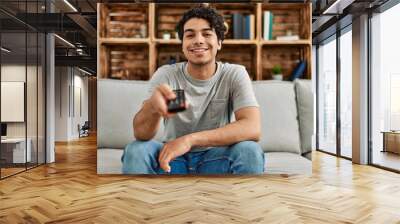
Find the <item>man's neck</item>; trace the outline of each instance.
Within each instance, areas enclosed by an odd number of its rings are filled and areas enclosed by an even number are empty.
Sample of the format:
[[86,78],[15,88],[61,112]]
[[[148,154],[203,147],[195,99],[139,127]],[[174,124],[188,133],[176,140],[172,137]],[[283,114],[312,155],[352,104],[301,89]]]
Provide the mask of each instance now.
[[202,80],[206,80],[211,78],[215,73],[217,68],[216,62],[214,61],[210,63],[205,65],[195,65],[188,62],[187,69],[189,75],[196,79]]

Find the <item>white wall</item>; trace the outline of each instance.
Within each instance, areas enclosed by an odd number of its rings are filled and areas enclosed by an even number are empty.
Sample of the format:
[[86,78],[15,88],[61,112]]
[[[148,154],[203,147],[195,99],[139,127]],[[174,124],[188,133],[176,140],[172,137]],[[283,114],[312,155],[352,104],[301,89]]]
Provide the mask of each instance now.
[[69,110],[68,112],[69,106],[69,101],[68,103],[69,98],[68,94],[69,90],[68,88],[70,83],[69,70],[67,67],[56,67],[55,70],[55,141],[67,141],[69,137],[68,136],[68,124]]
[[[79,72],[77,76],[76,71],[78,70],[75,70],[74,83],[75,94],[74,98],[75,100],[75,108],[74,106],[75,113],[73,113],[74,117],[72,125],[73,129],[72,130],[72,135],[78,137],[78,130],[77,128],[78,124],[83,125],[85,121],[88,121],[88,77],[86,76],[80,76],[83,74]],[[78,98],[79,96],[77,92],[79,89],[80,91],[80,99]],[[77,101],[81,101],[80,103]],[[78,110],[81,109],[81,111]]]
[[[8,65],[2,65],[1,68],[1,80],[4,81],[20,81],[25,82],[25,75],[26,73],[25,68],[26,70],[25,65],[20,65],[16,64],[12,65]],[[10,122],[12,123],[7,123],[7,137],[25,137],[25,123],[23,122]],[[1,108],[2,111],[6,108]]]
[[[67,141],[79,138],[78,128],[78,124],[83,125],[88,119],[88,78],[85,76],[77,69],[69,67],[56,67],[56,77],[55,108],[55,118],[56,122],[55,141]],[[79,105],[81,105],[81,114],[79,110]],[[78,92],[80,89],[80,99]]]
[[[26,73],[26,69],[25,65],[11,64],[1,65],[1,81],[11,81],[26,82],[25,77]],[[25,137],[25,122],[9,122],[7,126],[7,137]],[[28,123],[28,129],[31,127],[36,130],[36,113],[34,114],[30,112],[36,109],[36,104],[34,104],[28,109],[30,113],[27,114],[28,118],[29,125]],[[28,98],[27,100],[28,104],[36,99],[36,89],[31,88],[27,88],[27,94]],[[30,80],[30,84],[36,85],[36,81],[32,83],[30,75],[36,75],[36,67],[32,66],[27,66],[28,76],[28,80]],[[31,132],[32,131],[28,130],[28,138]],[[7,108],[2,108],[0,109],[4,110]],[[32,124],[33,120],[35,124]]]
[[[25,64],[3,64],[1,67],[1,76],[2,81],[18,81],[26,83],[27,98],[26,99],[26,107],[22,108],[27,115],[27,120],[24,122],[7,122],[7,137],[12,138],[24,138],[26,133],[28,139],[30,139],[32,156],[32,161],[35,162],[38,157],[40,163],[44,163],[45,143],[44,136],[45,132],[44,127],[45,123],[44,110],[44,75],[42,72],[42,67],[30,66],[25,67]],[[1,108],[1,110],[7,110],[7,108]],[[1,97],[7,97],[6,95]],[[37,153],[40,155],[37,157]]]

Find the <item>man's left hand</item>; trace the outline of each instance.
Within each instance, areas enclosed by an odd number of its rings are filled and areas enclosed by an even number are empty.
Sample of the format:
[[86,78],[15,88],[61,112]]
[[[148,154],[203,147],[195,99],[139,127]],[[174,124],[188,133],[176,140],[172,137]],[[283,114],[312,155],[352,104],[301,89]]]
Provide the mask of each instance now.
[[164,145],[160,152],[158,160],[159,160],[160,167],[166,172],[171,172],[171,169],[169,165],[170,161],[171,161],[191,150],[192,144],[189,137],[187,136],[183,136],[176,139],[166,143]]

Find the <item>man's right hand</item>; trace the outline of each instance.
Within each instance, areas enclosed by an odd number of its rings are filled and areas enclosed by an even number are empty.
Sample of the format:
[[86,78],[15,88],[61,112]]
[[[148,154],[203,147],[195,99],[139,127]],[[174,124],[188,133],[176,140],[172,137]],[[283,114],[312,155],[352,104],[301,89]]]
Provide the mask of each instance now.
[[169,113],[168,110],[168,100],[172,100],[176,98],[176,95],[168,84],[162,84],[158,86],[157,86],[149,100],[151,106],[154,112],[165,118],[169,118],[175,115],[177,113]]

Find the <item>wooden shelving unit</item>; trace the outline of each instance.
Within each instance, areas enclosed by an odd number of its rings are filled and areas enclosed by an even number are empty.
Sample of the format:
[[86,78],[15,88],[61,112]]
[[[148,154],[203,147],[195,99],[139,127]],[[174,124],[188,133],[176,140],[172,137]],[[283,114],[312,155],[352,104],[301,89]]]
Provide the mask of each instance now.
[[[158,67],[171,62],[172,57],[176,63],[185,59],[181,47],[181,41],[176,37],[175,28],[177,23],[185,11],[191,8],[194,4],[175,4],[151,3],[129,4],[101,3],[98,7],[98,47],[99,57],[98,64],[99,78],[131,79],[148,80]],[[245,66],[252,80],[262,80],[271,79],[271,70],[274,65],[281,65],[283,70],[284,78],[288,78],[300,59],[307,61],[306,78],[311,79],[311,51],[312,47],[311,30],[311,3],[219,3],[210,5],[223,15],[229,27],[232,27],[231,14],[237,12],[255,15],[255,39],[232,39],[232,28],[229,28],[222,46],[222,50],[217,54],[217,59],[225,62],[241,64]],[[273,40],[264,40],[262,35],[263,29],[263,13],[266,9],[274,13]],[[288,41],[276,40],[276,35],[282,35],[289,28],[294,34],[299,36],[300,40]],[[171,39],[167,40],[162,38],[163,33],[167,31],[171,35]]]

